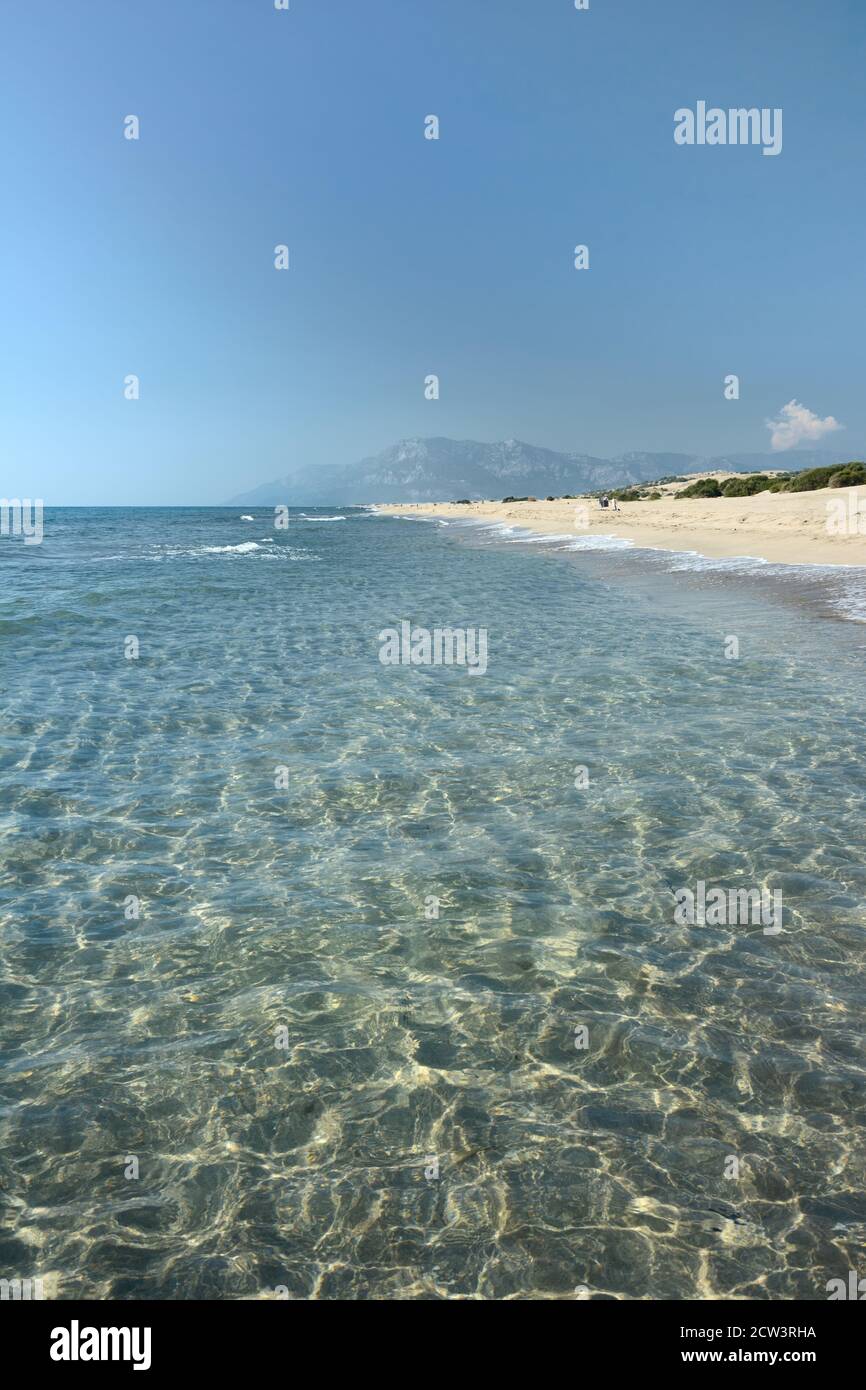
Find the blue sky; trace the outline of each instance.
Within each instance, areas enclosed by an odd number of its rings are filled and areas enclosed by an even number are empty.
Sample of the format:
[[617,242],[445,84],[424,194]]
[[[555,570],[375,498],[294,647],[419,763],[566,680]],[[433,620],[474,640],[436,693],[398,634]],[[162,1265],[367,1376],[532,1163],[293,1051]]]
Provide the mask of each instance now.
[[[284,13],[269,0],[5,1],[0,19],[2,157],[0,407],[1,493],[43,497],[47,504],[213,503],[305,464],[349,463],[408,435],[508,438],[607,456],[634,449],[717,453],[768,449],[767,421],[792,399],[846,427],[822,442],[861,455],[866,433],[863,230],[866,208],[866,7],[861,0],[591,0],[588,13],[565,0],[298,0]],[[784,150],[774,159],[751,147],[677,147],[673,111],[704,99],[711,105],[783,108]],[[573,270],[574,244],[590,245],[590,271]],[[273,269],[275,244],[290,245],[291,270]],[[740,400],[723,399],[725,374],[740,375]],[[139,115],[141,140],[123,139],[123,118]],[[424,140],[425,115],[441,118],[441,140]],[[427,373],[441,377],[441,399],[424,400]],[[138,374],[142,398],[124,400],[123,379]]]

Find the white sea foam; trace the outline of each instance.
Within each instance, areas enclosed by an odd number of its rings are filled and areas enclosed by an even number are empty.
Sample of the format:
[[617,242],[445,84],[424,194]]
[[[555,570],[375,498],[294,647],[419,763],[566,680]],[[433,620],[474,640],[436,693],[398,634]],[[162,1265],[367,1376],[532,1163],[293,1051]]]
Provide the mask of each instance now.
[[560,544],[565,541],[569,541],[573,539],[573,533],[556,534],[544,533],[533,533],[523,536],[514,536],[511,543],[524,544],[530,543],[541,544]]
[[249,553],[260,549],[259,543],[254,541],[234,545],[220,546],[206,546],[202,547],[202,553]]
[[563,549],[571,551],[576,550],[629,550],[634,549],[634,542],[627,538],[606,534],[581,536],[571,539]]
[[839,614],[848,620],[866,624],[866,569],[860,569],[857,575],[846,575],[842,580],[840,590],[831,600],[831,604]]
[[771,578],[797,578],[805,582],[821,580],[826,601],[841,616],[851,621],[866,622],[866,567],[810,564],[781,564],[750,556],[712,558],[687,550],[678,551],[656,546],[636,545],[632,539],[610,533],[585,535],[538,533],[528,528],[477,518],[459,518],[446,523],[435,517],[402,514],[394,518],[451,526],[453,530],[471,529],[479,534],[513,544],[555,545],[558,551],[617,552],[628,551],[653,557],[673,573],[713,573]]
[[217,555],[233,555],[244,556],[255,555],[264,560],[287,561],[317,561],[322,558],[304,549],[293,548],[288,545],[276,545],[272,538],[262,538],[261,542],[250,542],[224,546],[198,546],[193,548],[168,546],[160,547],[159,553],[141,558],[153,562],[159,562],[175,559],[199,559],[206,556]]
[[651,553],[670,573],[716,574],[788,581],[795,580],[805,586],[816,586],[813,591],[821,593],[825,602],[842,617],[851,621],[866,622],[866,566],[829,564],[808,562],[783,563],[754,556],[708,557],[694,551],[673,551],[666,548],[642,546],[641,550]]
[[514,544],[554,545],[560,550],[614,550],[635,548],[631,540],[610,534],[590,535],[577,535],[573,532],[563,533],[550,533],[538,532],[527,527],[509,524],[501,521],[494,522],[478,519],[461,519],[450,524],[459,528],[472,528],[481,533]]
[[[732,557],[708,557],[692,551],[673,551],[667,550],[667,554],[670,558],[669,567],[672,572],[705,571],[749,573],[770,568],[781,573],[786,569],[800,568],[795,566],[776,567],[761,557],[740,556]],[[659,547],[646,547],[654,550],[656,554],[666,553]]]

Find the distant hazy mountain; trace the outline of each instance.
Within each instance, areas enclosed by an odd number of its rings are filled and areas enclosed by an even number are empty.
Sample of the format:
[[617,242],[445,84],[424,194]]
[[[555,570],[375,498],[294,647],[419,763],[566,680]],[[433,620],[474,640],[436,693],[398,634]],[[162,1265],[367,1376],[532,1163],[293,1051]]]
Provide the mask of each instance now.
[[506,495],[578,494],[600,488],[652,481],[664,476],[711,470],[752,471],[763,469],[801,469],[844,462],[859,455],[847,451],[797,451],[781,454],[748,454],[714,457],[669,453],[629,453],[613,459],[557,452],[515,440],[492,443],[434,438],[405,439],[378,454],[351,465],[303,469],[233,497],[227,505],[319,505],[452,500],[464,497],[498,499]]

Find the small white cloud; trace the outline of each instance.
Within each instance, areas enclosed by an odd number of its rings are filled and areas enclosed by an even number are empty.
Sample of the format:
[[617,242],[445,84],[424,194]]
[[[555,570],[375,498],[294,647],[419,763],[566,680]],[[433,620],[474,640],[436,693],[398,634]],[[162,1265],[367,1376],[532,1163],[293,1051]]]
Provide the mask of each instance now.
[[833,416],[822,419],[806,407],[793,399],[782,407],[778,419],[766,421],[767,428],[771,430],[771,446],[774,451],[788,450],[805,441],[813,442],[830,432],[844,428]]

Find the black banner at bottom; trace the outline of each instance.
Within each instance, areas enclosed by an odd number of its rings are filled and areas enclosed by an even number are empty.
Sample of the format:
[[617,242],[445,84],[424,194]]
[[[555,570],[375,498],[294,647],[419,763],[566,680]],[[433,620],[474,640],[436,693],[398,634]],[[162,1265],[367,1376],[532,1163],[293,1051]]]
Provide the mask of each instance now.
[[[369,1352],[371,1335],[381,1338],[384,1316],[390,1334],[465,1333],[474,1326],[463,1321],[425,1324],[403,1323],[404,1312],[386,1314],[379,1304],[343,1303],[331,1308],[277,1299],[241,1302],[49,1302],[3,1301],[0,1308],[7,1358],[14,1356],[25,1371],[37,1371],[61,1382],[69,1377],[92,1379],[103,1370],[159,1377],[180,1374],[285,1371],[288,1347],[295,1359],[304,1339],[339,1333],[346,1357],[355,1362]],[[558,1352],[568,1364],[596,1357],[608,1372],[636,1371],[642,1374],[698,1376],[712,1368],[760,1367],[772,1374],[792,1368],[826,1374],[856,1366],[864,1329],[862,1315],[841,1303],[860,1299],[819,1302],[648,1302],[575,1298],[550,1324],[548,1310],[541,1313],[542,1325],[531,1319],[526,1332],[543,1335],[545,1359]],[[487,1375],[499,1351],[485,1318],[481,1325],[476,1357]],[[402,1380],[414,1373],[404,1347],[400,1352],[399,1370]],[[510,1324],[501,1350],[512,1356],[516,1328]],[[437,1341],[435,1357],[441,1375],[443,1346]],[[432,1367],[428,1352],[417,1369],[423,1373]]]

